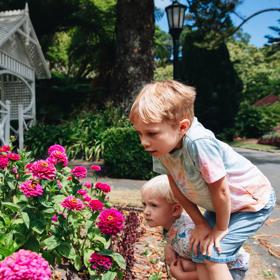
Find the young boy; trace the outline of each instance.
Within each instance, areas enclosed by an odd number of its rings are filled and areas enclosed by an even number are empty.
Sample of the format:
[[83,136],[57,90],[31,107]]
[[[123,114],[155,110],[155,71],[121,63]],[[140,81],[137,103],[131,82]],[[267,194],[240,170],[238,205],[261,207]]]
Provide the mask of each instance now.
[[[226,263],[237,259],[236,255],[243,243],[259,229],[271,213],[275,204],[275,194],[267,178],[262,174],[258,168],[245,158],[234,151],[231,147],[215,138],[214,134],[202,126],[194,116],[195,89],[174,81],[163,81],[148,84],[142,89],[131,108],[130,120],[138,133],[144,149],[154,157],[154,171],[168,175],[171,188],[175,197],[188,213],[195,225],[189,242],[193,251],[192,259],[196,264],[199,279],[222,280],[228,280],[232,279]],[[199,207],[206,209],[204,217],[200,211]]]
[[[162,226],[167,243],[165,250],[165,259],[170,268],[171,275],[178,280],[184,279],[193,280],[197,280],[198,278],[195,264],[191,260],[191,252],[188,245],[190,234],[194,227],[194,224],[188,215],[184,212],[182,207],[176,201],[170,189],[168,178],[166,175],[159,175],[146,182],[141,189],[141,194],[144,211],[144,217],[148,225],[151,227]],[[249,255],[242,247],[238,254],[237,261],[227,264],[234,279],[244,279],[246,270],[248,269]]]

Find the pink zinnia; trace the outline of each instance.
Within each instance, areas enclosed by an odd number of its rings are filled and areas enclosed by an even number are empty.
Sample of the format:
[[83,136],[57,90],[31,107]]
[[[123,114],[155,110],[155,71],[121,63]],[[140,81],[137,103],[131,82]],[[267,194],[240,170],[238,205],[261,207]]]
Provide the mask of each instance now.
[[113,208],[111,209],[106,209],[101,212],[98,218],[99,222],[98,220],[97,225],[102,233],[111,235],[119,233],[123,228],[124,224],[124,219],[125,221],[123,214],[117,210]]
[[80,178],[85,178],[87,175],[87,169],[85,167],[81,166],[78,166],[74,167],[71,171],[71,172],[75,177]]
[[0,264],[0,279],[11,280],[23,280],[27,279],[31,280],[47,280],[51,279],[51,270],[47,261],[37,253],[27,250],[22,249],[5,258]]
[[62,146],[58,144],[53,144],[55,145],[50,146],[48,150],[48,154],[50,155],[53,153],[51,152],[58,151],[62,153],[65,153],[65,148]]
[[92,183],[87,181],[86,183],[85,181],[83,185],[87,188],[90,189],[92,187]]
[[11,151],[11,147],[7,145],[4,145],[0,147],[0,152],[10,152]]
[[8,156],[9,159],[13,161],[19,161],[20,159],[20,155],[16,153],[9,153]]
[[91,197],[87,194],[83,195],[83,199],[86,203],[87,202],[91,201]]
[[25,182],[21,184],[20,184],[19,188],[22,193],[27,197],[37,197],[42,195],[43,193],[43,189],[41,185],[37,182],[35,181],[29,180]]
[[45,160],[37,160],[39,161],[35,161],[29,168],[35,178],[42,179],[52,180],[55,178],[56,174],[56,169],[53,164]]
[[102,271],[110,269],[112,265],[112,258],[108,256],[105,256],[101,254],[94,252],[90,257],[89,262],[92,263],[92,268],[94,269],[98,269]]
[[81,195],[86,195],[87,193],[87,191],[83,189],[80,189],[76,192]]
[[90,200],[88,205],[90,209],[94,211],[98,211],[102,210],[104,206],[103,202],[99,201],[101,200],[94,199],[92,200]]
[[93,165],[89,168],[92,168],[90,169],[97,172],[101,170],[101,167],[98,165]]
[[9,162],[8,158],[7,157],[2,155],[1,157],[0,155],[0,169],[4,169],[8,166]]
[[68,158],[66,154],[58,150],[56,150],[52,152],[48,158],[47,161],[50,162],[55,165],[59,163],[63,163],[62,164],[64,167],[68,165]]
[[54,222],[58,222],[58,216],[57,215],[53,215],[51,219],[53,223]]
[[83,203],[80,199],[78,199],[73,196],[69,196],[67,197],[62,201],[61,205],[65,208],[69,209],[70,210],[76,210],[80,211],[81,210],[85,207]]
[[107,183],[98,182],[95,184],[95,188],[100,190],[104,192],[104,193],[108,193],[112,190],[111,189],[110,185],[106,184]]

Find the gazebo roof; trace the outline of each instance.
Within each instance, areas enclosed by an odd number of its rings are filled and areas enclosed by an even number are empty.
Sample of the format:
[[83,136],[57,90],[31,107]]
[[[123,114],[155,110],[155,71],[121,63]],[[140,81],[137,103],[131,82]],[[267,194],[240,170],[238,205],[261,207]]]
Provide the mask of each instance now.
[[45,59],[39,42],[30,19],[29,14],[28,6],[27,3],[24,10],[16,10],[6,11],[0,12],[0,48],[9,40],[13,41],[15,36],[19,37],[26,54],[30,63],[34,69],[37,78],[40,79],[50,78],[51,76],[48,64]]

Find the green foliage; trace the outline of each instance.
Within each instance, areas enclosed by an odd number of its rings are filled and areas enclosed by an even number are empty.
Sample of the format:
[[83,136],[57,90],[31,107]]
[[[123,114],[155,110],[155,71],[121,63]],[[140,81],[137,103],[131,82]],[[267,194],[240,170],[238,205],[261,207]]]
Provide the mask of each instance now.
[[173,65],[169,64],[164,66],[158,67],[156,68],[154,72],[154,80],[158,81],[167,80],[173,79]]
[[115,108],[112,104],[108,104],[105,109],[94,112],[83,111],[71,120],[59,125],[50,125],[38,124],[28,130],[25,136],[25,144],[28,149],[32,151],[32,154],[36,159],[44,156],[48,146],[55,143],[60,144],[66,147],[68,151],[68,155],[72,158],[76,158],[88,160],[97,160],[101,158],[103,150],[103,145],[101,135],[107,128],[114,127],[121,127],[128,126],[128,119],[124,116],[119,108]]
[[[125,270],[125,261],[123,257],[111,249],[112,234],[104,234],[97,224],[100,209],[90,208],[83,195],[76,191],[83,189],[90,200],[98,200],[103,206],[103,210],[111,207],[107,197],[107,191],[97,188],[91,183],[87,190],[80,179],[86,176],[76,173],[64,164],[57,163],[53,166],[49,161],[32,162],[30,154],[24,151],[19,151],[20,158],[15,159],[15,153],[12,158],[11,153],[6,146],[1,148],[0,155],[1,159],[0,178],[0,261],[20,248],[39,252],[53,265],[61,263],[65,259],[78,270],[95,276],[95,279],[105,279],[110,273],[113,280]],[[89,258],[93,252],[111,257],[113,265],[106,271],[92,268]],[[37,188],[39,183],[42,192],[33,193]],[[71,199],[66,206],[62,204],[66,199]],[[10,159],[6,166],[3,157]],[[47,159],[53,158],[51,153]],[[31,168],[36,164],[36,170]],[[26,184],[24,189],[22,184]],[[27,182],[29,186],[27,191]]]
[[268,132],[280,121],[280,110],[279,112],[280,107],[279,105],[263,107],[258,107],[251,105],[247,102],[243,102],[240,107],[240,109],[236,117],[236,130],[239,136],[246,137],[259,137]]
[[106,172],[109,176],[120,178],[143,179],[147,179],[151,178],[152,172],[152,158],[143,149],[140,143],[139,138],[137,134],[133,128],[110,128],[104,132],[103,136],[104,150],[104,160],[105,164]]

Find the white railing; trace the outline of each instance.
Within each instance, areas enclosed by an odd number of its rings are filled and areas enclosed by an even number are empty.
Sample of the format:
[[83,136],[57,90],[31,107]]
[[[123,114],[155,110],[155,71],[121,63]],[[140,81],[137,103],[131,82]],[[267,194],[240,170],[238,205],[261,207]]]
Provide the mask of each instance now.
[[9,100],[7,100],[6,103],[4,103],[0,101],[0,112],[1,116],[0,123],[0,140],[4,146],[9,144],[10,136],[10,119],[11,105]]
[[32,68],[13,58],[7,54],[1,51],[0,52],[0,66],[3,68],[20,75],[30,80],[34,80],[34,74]]

